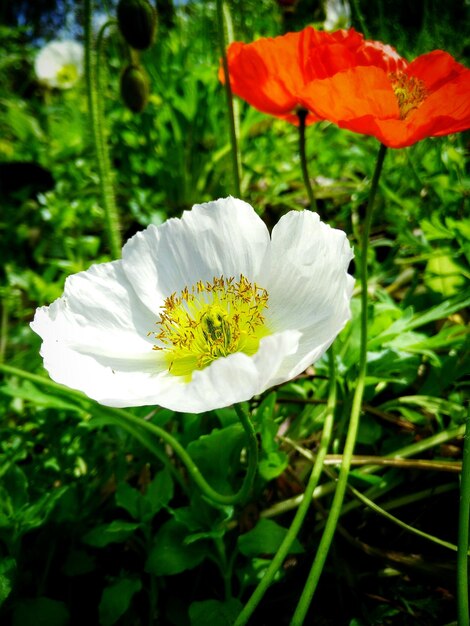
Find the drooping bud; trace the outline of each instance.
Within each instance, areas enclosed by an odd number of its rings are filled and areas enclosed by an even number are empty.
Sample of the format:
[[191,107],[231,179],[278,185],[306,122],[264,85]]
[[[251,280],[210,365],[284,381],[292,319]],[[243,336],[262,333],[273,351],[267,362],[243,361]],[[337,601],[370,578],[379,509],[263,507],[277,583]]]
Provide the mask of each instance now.
[[128,65],[121,75],[120,88],[122,98],[126,106],[132,111],[136,113],[142,112],[145,108],[148,102],[149,94],[149,82],[146,74],[142,67],[135,65]]
[[120,0],[117,7],[117,17],[120,31],[124,38],[131,47],[137,50],[144,50],[150,47],[154,41],[157,21],[156,9],[150,4],[148,0]]

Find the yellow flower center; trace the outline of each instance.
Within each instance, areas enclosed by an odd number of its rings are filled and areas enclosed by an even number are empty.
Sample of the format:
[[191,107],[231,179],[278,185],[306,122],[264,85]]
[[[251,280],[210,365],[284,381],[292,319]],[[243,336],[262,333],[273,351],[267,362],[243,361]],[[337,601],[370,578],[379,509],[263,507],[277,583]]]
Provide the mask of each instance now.
[[59,84],[66,85],[75,83],[78,79],[78,71],[76,65],[72,64],[64,64],[57,73],[56,78]]
[[402,72],[394,72],[389,75],[394,93],[397,99],[400,113],[400,119],[404,121],[411,111],[418,108],[428,95],[423,81],[412,76],[408,76]]
[[265,323],[263,314],[268,302],[268,292],[241,275],[237,283],[233,277],[227,279],[222,276],[205,283],[201,281],[189,288],[185,287],[178,296],[175,292],[166,299],[157,325],[160,329],[154,333],[158,344],[152,346],[154,350],[164,351],[170,373],[177,376],[182,376],[189,382],[194,371],[203,369],[216,359],[238,352],[252,355],[257,352],[261,338],[271,333]]

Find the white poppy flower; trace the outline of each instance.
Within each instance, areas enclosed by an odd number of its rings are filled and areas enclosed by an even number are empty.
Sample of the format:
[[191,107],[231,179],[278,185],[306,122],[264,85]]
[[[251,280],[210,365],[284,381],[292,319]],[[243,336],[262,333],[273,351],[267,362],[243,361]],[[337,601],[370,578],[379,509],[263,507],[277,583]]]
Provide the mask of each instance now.
[[94,266],[67,279],[63,296],[48,307],[38,308],[31,326],[43,339],[41,351],[45,366],[54,380],[80,390],[104,405],[119,407],[158,405],[182,412],[201,412],[247,400],[269,388],[293,378],[322,356],[350,317],[350,301],[354,282],[347,269],[353,254],[344,232],[333,229],[321,222],[318,215],[309,211],[292,211],[280,219],[270,235],[265,225],[248,203],[230,197],[195,206],[180,219],[170,219],[158,227],[152,225],[129,240],[123,248],[122,259]]
[[324,4],[324,8],[326,16],[324,23],[324,29],[330,31],[340,29],[349,28],[351,20],[351,9],[348,0],[327,0]]
[[83,73],[83,66],[84,50],[82,44],[71,40],[64,40],[60,41],[52,41],[40,50],[35,60],[35,72],[39,80],[51,88],[68,89],[74,86]]

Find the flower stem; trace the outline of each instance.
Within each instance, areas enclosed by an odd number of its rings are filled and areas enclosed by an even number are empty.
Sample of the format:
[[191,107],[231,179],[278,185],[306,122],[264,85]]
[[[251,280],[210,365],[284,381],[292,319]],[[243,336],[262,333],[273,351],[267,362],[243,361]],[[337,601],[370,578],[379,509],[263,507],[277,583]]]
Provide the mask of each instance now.
[[[465,426],[460,426],[451,429],[447,429],[437,434],[390,453],[385,458],[395,458],[408,457],[444,443],[464,435]],[[296,508],[300,505],[303,496],[296,496],[274,504],[270,507],[265,509],[260,513],[260,517],[265,518],[270,518],[284,514]],[[336,482],[331,482],[318,486],[313,495],[316,500],[330,495],[335,490]],[[381,466],[374,465],[362,467],[356,470],[359,474],[367,474],[376,472]],[[346,508],[352,510],[352,505],[357,503],[348,503],[342,510],[343,514]],[[283,440],[293,445],[285,436]],[[294,446],[301,453],[302,448],[298,446]]]
[[[127,430],[143,443],[142,437],[135,435],[137,428],[150,433],[167,443],[179,457],[193,480],[198,486],[206,497],[216,503],[224,505],[232,505],[244,502],[250,492],[257,467],[258,452],[255,432],[247,414],[242,419],[242,424],[248,436],[248,446],[250,457],[247,472],[241,487],[235,494],[221,494],[209,485],[190,456],[179,442],[172,435],[162,428],[130,413],[125,410],[99,405],[81,392],[63,386],[39,375],[33,374],[17,368],[0,363],[0,371],[44,386],[54,391],[74,399],[83,410],[93,414],[91,424],[103,425],[107,424],[118,426]],[[152,444],[145,444],[161,460],[161,454],[157,452]]]
[[255,431],[254,429],[249,415],[242,404],[235,404],[234,407],[245,431],[248,437],[248,466],[244,482],[237,495],[237,502],[245,503],[249,496],[251,491],[256,474],[258,465],[258,444]]
[[469,626],[470,620],[469,615],[468,560],[469,538],[470,508],[470,410],[467,418],[464,439],[460,493],[459,523],[458,538],[457,565],[457,604],[458,626]]
[[206,497],[217,504],[232,505],[244,502],[251,489],[256,471],[258,454],[255,434],[248,416],[242,424],[249,436],[249,462],[247,472],[239,491],[234,494],[221,494],[211,487],[205,479],[199,469],[183,446],[169,433],[165,430],[124,410],[107,407],[99,407],[99,416],[100,422],[104,419],[116,425],[130,424],[138,427],[161,439],[171,447],[185,466],[190,476]]
[[238,199],[241,195],[240,184],[240,171],[237,136],[232,93],[228,63],[226,51],[224,17],[223,6],[223,0],[217,0],[216,4],[217,8],[217,17],[219,46],[222,59],[222,64],[224,76],[224,84],[227,102],[227,106],[229,123],[233,174],[234,193]]
[[317,204],[309,176],[307,167],[305,139],[306,121],[308,111],[302,108],[298,110],[297,114],[299,119],[299,152],[300,156],[302,173],[310,204],[310,209],[313,211],[317,211]]
[[328,518],[313,564],[297,607],[291,622],[291,626],[301,626],[304,621],[323,569],[337,526],[347,485],[348,477],[358,429],[367,367],[367,330],[368,318],[367,314],[368,294],[368,278],[367,255],[372,215],[379,180],[387,148],[381,143],[370,190],[362,236],[360,262],[360,273],[362,281],[361,298],[361,323],[359,371],[352,407],[349,426],[343,454],[343,462],[341,466],[336,489]]
[[286,535],[263,577],[245,606],[235,621],[234,626],[244,626],[248,621],[274,579],[275,575],[282,565],[302,525],[311,503],[313,494],[318,482],[332,434],[336,401],[336,375],[333,346],[329,350],[330,386],[324,426],[320,445],[313,468],[300,505]]
[[[108,148],[104,134],[101,97],[103,93],[97,80],[97,65],[93,45],[91,22],[92,12],[92,0],[84,0],[84,9],[85,51],[85,72],[89,114],[97,161],[100,190],[105,216],[105,227],[107,232],[112,258],[119,258],[122,245],[118,216],[111,179]],[[102,38],[103,29],[99,32]]]

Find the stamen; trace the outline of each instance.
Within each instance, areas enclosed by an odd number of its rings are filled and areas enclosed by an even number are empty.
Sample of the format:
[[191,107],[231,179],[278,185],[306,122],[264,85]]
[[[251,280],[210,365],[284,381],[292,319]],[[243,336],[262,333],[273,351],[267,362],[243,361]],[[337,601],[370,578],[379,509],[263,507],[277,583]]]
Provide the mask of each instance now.
[[71,83],[76,82],[78,78],[78,71],[76,66],[72,64],[63,65],[57,73],[56,78],[59,83],[64,85]]
[[418,108],[426,98],[428,94],[423,81],[415,77],[406,75],[404,72],[394,72],[389,74],[393,90],[397,99],[400,113],[400,119],[403,120],[414,110]]
[[168,369],[172,374],[185,377],[187,381],[191,380],[193,371],[203,369],[216,359],[239,351],[251,356],[258,350],[260,339],[269,334],[263,314],[268,302],[268,292],[240,275],[240,280],[236,283],[234,278],[214,277],[212,283],[199,281],[188,289],[187,285],[177,296],[176,292],[166,298],[157,324],[159,331],[154,333],[157,343],[152,349],[164,351],[168,364]]

